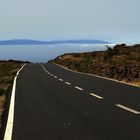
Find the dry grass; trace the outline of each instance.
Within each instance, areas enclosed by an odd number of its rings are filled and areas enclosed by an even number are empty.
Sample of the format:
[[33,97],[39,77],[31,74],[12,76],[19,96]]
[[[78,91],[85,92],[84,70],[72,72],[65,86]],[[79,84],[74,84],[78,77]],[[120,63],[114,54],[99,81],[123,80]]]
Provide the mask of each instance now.
[[136,86],[140,86],[140,81],[136,81],[138,82],[132,82],[131,84]]
[[0,98],[0,128],[2,124],[1,120],[2,118],[1,117],[4,110],[4,106],[6,99],[6,95],[4,94],[5,95],[1,95]]
[[69,55],[67,55],[61,58],[63,60],[67,60],[78,61],[83,59],[81,57],[77,57]]
[[11,61],[0,61],[0,127],[2,126],[1,117],[4,110],[4,107],[6,99],[6,95],[9,88],[9,86],[11,86],[13,82],[14,76],[15,78],[16,73],[21,67],[22,63],[21,62]]
[[140,44],[132,46],[127,46],[124,44],[120,44],[122,45],[117,45],[112,48],[108,46],[106,51],[89,52],[85,53],[74,53],[66,54],[62,55],[51,61],[49,62],[53,62],[64,66],[68,68],[73,70],[82,72],[87,73],[89,73],[105,77],[118,80],[120,81],[124,81],[131,84],[132,83],[136,85],[140,85],[140,72],[139,74],[140,66]]

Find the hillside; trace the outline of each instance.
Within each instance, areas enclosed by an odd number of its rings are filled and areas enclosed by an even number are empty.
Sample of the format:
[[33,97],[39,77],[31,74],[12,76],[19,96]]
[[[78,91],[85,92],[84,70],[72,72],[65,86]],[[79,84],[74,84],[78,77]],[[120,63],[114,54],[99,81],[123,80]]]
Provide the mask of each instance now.
[[51,61],[49,62],[54,63],[56,63],[64,66],[75,71],[77,71],[94,74],[97,75],[104,77],[109,77],[107,78],[115,79],[121,81],[127,82],[133,84],[140,85],[140,45],[128,46],[124,45],[126,44],[120,44],[122,45],[117,45],[112,48],[108,46],[106,51],[102,51],[83,53],[76,53],[66,54],[62,55]]
[[0,129],[2,125],[2,116],[3,112],[5,109],[5,104],[8,92],[9,87],[12,85],[14,78],[18,70],[20,69],[24,62],[20,61],[16,61],[11,60],[7,61],[0,61]]

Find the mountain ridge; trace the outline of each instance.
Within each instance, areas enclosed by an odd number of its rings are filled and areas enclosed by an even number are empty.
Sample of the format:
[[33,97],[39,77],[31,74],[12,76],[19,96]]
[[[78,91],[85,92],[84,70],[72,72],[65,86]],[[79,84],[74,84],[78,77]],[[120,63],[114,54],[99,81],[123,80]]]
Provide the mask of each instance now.
[[80,39],[74,40],[75,39],[71,40],[59,40],[43,41],[38,40],[26,39],[11,39],[9,40],[0,40],[0,45],[48,45],[63,44],[111,44],[110,42],[101,40],[83,39],[84,40]]

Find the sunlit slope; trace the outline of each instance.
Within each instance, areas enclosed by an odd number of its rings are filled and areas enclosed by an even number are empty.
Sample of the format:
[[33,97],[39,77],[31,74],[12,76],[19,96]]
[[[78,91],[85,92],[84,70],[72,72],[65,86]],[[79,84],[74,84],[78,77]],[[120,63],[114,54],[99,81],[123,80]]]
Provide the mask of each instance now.
[[83,72],[95,74],[101,76],[119,80],[119,81],[123,81],[135,84],[140,85],[140,73],[139,75],[140,67],[140,45],[128,46],[124,45],[126,44],[120,44],[122,45],[117,45],[112,48],[108,46],[106,51],[102,51],[83,53],[77,53],[65,54],[56,58],[55,60],[49,62],[54,62],[67,67],[73,70]]

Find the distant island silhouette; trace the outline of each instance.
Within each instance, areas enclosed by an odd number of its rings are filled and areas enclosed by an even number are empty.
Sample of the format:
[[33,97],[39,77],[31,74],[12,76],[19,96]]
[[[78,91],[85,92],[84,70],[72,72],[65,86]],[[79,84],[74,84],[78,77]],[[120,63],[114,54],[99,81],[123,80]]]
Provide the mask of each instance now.
[[12,39],[10,40],[2,40],[0,41],[0,45],[50,45],[65,44],[111,44],[110,42],[99,40],[60,40],[44,41],[35,40],[25,39]]

